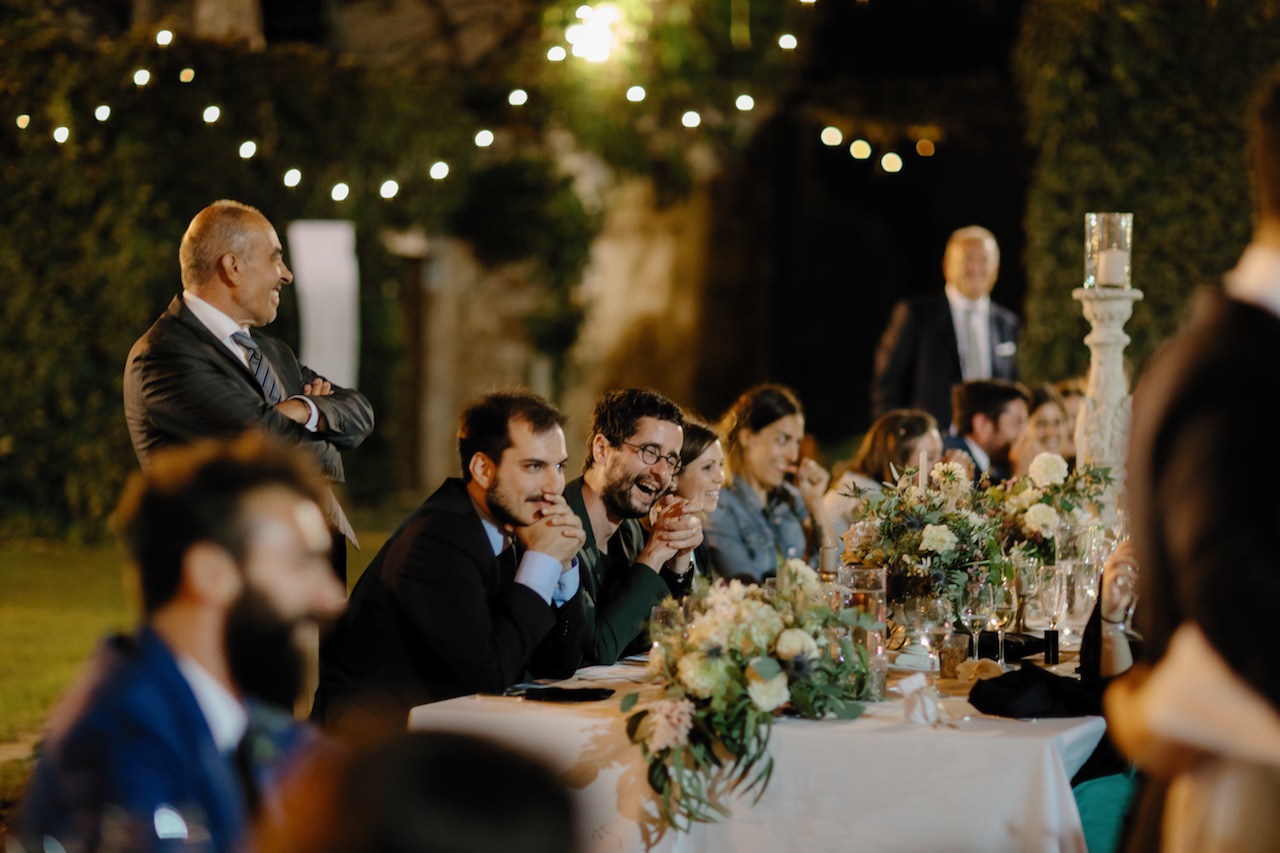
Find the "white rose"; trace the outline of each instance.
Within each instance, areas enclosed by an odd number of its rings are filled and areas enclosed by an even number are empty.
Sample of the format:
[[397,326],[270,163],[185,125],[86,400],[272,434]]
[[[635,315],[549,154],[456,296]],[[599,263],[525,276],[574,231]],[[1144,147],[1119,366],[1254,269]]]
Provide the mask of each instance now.
[[1029,475],[1034,483],[1041,488],[1063,483],[1068,475],[1069,469],[1063,457],[1054,453],[1044,452],[1037,455],[1030,465]]
[[795,628],[791,628],[784,631],[779,635],[776,648],[777,657],[785,661],[789,661],[798,657],[808,659],[816,658],[818,654],[818,646],[813,637],[805,631]]
[[780,673],[772,679],[765,680],[755,673],[754,668],[748,668],[747,673],[748,684],[747,691],[754,705],[760,710],[766,712],[772,711],[787,703],[791,699],[786,672]]
[[1058,524],[1059,519],[1056,511],[1050,505],[1039,503],[1030,507],[1023,516],[1022,525],[1027,532],[1033,534],[1040,534],[1054,529]]
[[955,534],[945,525],[934,525],[930,524],[925,527],[922,535],[921,550],[930,551],[940,554],[955,548],[957,541]]

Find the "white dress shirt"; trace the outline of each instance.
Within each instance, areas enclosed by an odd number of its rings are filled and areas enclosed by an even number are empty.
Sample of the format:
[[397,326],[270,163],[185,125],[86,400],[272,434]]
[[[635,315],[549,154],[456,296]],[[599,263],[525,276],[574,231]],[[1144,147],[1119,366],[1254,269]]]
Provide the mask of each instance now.
[[192,691],[211,732],[216,746],[223,754],[235,751],[248,728],[248,714],[242,703],[209,673],[192,659],[183,655],[175,654],[176,664]]
[[[570,600],[577,591],[580,584],[580,573],[578,561],[575,555],[568,570],[562,570],[561,562],[547,554],[525,549],[516,573],[515,581],[532,589],[545,601],[558,607]],[[481,508],[473,502],[495,556],[503,552],[510,543],[508,537],[479,509]]]
[[990,327],[990,298],[985,296],[977,300],[971,300],[962,295],[954,285],[946,284],[945,291],[950,307],[958,345],[964,380],[987,379],[992,377]]

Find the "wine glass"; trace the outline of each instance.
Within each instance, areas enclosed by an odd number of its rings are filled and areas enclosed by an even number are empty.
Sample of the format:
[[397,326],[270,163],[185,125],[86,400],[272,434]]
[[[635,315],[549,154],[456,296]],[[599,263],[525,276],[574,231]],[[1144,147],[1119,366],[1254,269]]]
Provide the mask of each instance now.
[[1002,581],[986,586],[989,605],[988,626],[997,632],[998,644],[998,662],[1003,670],[1006,664],[1005,653],[1005,632],[1015,617],[1017,606],[1017,598],[1016,585],[1010,581]]
[[982,581],[974,581],[966,585],[964,599],[961,606],[961,620],[972,636],[973,646],[973,658],[975,662],[979,659],[978,642],[980,631],[988,623],[988,613],[984,599],[984,586]]
[[916,601],[915,620],[918,633],[929,654],[930,666],[930,674],[936,678],[935,674],[938,668],[940,650],[951,632],[951,614],[950,601],[945,598],[932,599],[922,598]]
[[1048,622],[1048,630],[1056,631],[1066,605],[1066,574],[1059,565],[1047,565],[1040,568],[1039,595],[1040,606]]

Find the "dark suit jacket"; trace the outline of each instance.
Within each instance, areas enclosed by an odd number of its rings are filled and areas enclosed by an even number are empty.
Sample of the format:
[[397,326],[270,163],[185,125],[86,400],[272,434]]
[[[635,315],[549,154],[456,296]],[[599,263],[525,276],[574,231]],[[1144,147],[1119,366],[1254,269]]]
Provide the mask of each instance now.
[[[238,851],[249,822],[244,787],[231,759],[219,752],[196,699],[164,641],[145,628],[135,637],[114,637],[103,643],[84,678],[70,691],[55,714],[18,815],[15,836],[31,850],[47,849],[40,840],[45,834],[58,838],[68,850],[95,849]],[[256,784],[268,797],[286,769],[317,743],[316,737],[283,714],[258,706],[250,708],[250,718],[269,721],[254,731],[266,732],[267,742],[252,750]],[[158,837],[156,814],[163,805],[173,809],[185,823],[192,842]],[[122,846],[105,841],[117,832],[129,841]],[[204,831],[209,835],[205,845],[196,841]]]
[[[206,437],[231,437],[254,425],[290,443],[302,443],[315,454],[326,476],[337,483],[345,480],[340,451],[356,448],[374,427],[371,404],[356,390],[335,387],[333,396],[311,398],[325,418],[326,428],[313,433],[277,412],[252,374],[197,318],[178,295],[167,310],[135,344],[129,353],[124,376],[124,404],[131,440],[141,465],[146,469],[152,451]],[[251,333],[272,366],[286,396],[298,394],[319,374],[300,364],[287,345],[257,330]],[[326,509],[335,528],[352,537],[350,527],[335,500]]]
[[587,625],[584,664],[612,664],[625,654],[643,651],[645,646],[644,632],[652,607],[670,595],[683,596],[692,582],[693,570],[680,577],[666,569],[656,572],[648,566],[636,561],[645,544],[645,534],[638,519],[625,519],[609,541],[607,555],[602,554],[595,540],[582,493],[583,480],[579,478],[566,485],[564,496],[566,501],[582,521],[587,539],[578,555]]
[[975,486],[982,481],[983,474],[987,473],[990,483],[998,483],[1011,477],[1012,473],[1011,469],[993,459],[987,469],[982,469],[968,444],[962,436],[944,434],[943,439],[944,450],[957,450],[963,452],[973,462]]
[[[1211,292],[1199,294],[1190,326],[1162,347],[1136,389],[1128,455],[1127,493],[1132,537],[1140,570],[1139,626],[1143,635],[1143,657],[1152,664],[1163,657],[1173,632],[1185,621],[1192,619],[1235,672],[1280,711],[1280,666],[1265,636],[1274,619],[1275,602],[1280,599],[1280,575],[1275,566],[1275,531],[1280,528],[1280,493],[1270,475],[1269,459],[1257,459],[1244,452],[1250,429],[1269,423],[1259,408],[1280,397],[1280,319],[1264,309]],[[1145,781],[1139,796],[1128,850],[1158,850],[1165,785]]]
[[559,608],[545,602],[536,591],[514,581],[518,560],[512,554],[494,555],[480,518],[461,480],[450,478],[418,508],[388,540],[353,589],[346,612],[320,647],[320,683],[312,716],[329,726],[344,726],[343,716],[351,712],[382,718],[393,715],[402,726],[405,714],[415,705],[478,692],[500,693],[529,674],[567,678],[578,666],[585,623],[581,591]]
[[[877,349],[871,390],[873,418],[895,408],[919,408],[930,412],[938,421],[940,429],[945,433],[952,423],[951,388],[963,381],[960,356],[950,306],[945,293],[897,303]],[[992,301],[990,307],[990,339],[993,351],[991,361],[993,378],[1017,380],[1016,346],[1019,324],[1016,314]]]

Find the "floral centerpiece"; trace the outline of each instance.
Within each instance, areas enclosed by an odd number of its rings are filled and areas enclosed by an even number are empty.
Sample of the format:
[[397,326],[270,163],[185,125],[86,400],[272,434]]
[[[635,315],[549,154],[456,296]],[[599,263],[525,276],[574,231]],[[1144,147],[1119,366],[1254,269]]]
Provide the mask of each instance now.
[[1033,459],[1027,474],[988,487],[983,495],[984,511],[996,521],[1001,544],[1007,554],[1021,554],[1042,563],[1052,563],[1055,558],[1055,535],[1062,524],[1070,524],[1101,496],[1111,481],[1109,469],[1084,464],[1073,472],[1061,455],[1044,452]]
[[[775,589],[720,579],[710,583],[700,579],[684,602],[666,601],[653,621],[649,669],[662,685],[662,698],[641,704],[627,719],[628,737],[640,747],[647,762],[649,784],[658,795],[662,817],[679,830],[729,813],[720,800],[724,793],[741,787],[744,794],[755,790],[757,799],[768,784],[773,764],[767,750],[773,719],[785,711],[807,718],[835,717],[849,720],[862,714],[859,699],[865,684],[866,652],[850,643],[846,629],[862,618],[853,610],[837,611],[815,572],[800,560],[788,560],[780,566]],[[626,713],[637,706],[640,693],[624,696],[621,709]]]
[[946,595],[956,600],[967,583],[1006,570],[997,521],[985,512],[984,494],[974,489],[968,471],[957,462],[936,463],[925,481],[918,469],[911,469],[895,484],[886,483],[883,492],[862,491],[852,524],[843,535],[843,563],[853,565],[883,566],[887,569],[888,601],[899,604],[913,598],[935,598]]

